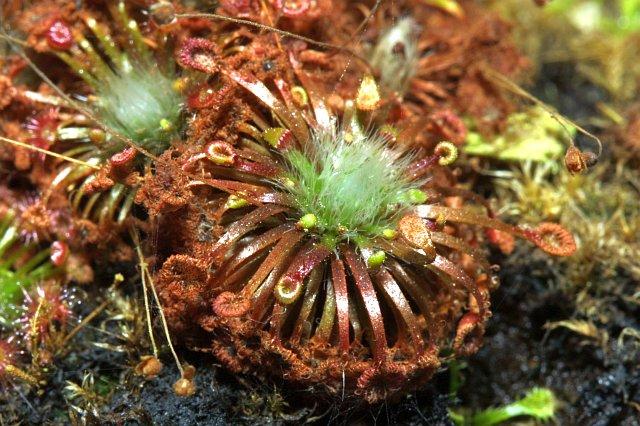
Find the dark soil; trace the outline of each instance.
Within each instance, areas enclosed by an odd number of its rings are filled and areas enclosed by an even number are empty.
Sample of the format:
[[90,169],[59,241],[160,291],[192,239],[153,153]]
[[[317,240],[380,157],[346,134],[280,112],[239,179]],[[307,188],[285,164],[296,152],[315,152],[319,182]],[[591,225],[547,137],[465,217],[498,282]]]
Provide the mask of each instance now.
[[[327,404],[313,402],[310,394],[260,382],[254,379],[232,377],[208,363],[208,367],[200,364],[197,377],[198,393],[190,398],[177,397],[171,390],[171,385],[178,375],[176,368],[168,368],[161,377],[145,384],[137,396],[120,392],[111,403],[112,412],[126,414],[127,424],[182,425],[216,425],[239,424],[243,425],[329,424],[415,424],[450,425],[447,414],[448,396],[435,390],[436,386],[430,386],[423,391],[406,397],[398,404],[382,404],[378,406],[364,408],[346,407],[338,402]],[[193,359],[195,363],[204,359]],[[447,379],[444,373],[440,379]],[[319,393],[318,400],[324,398]]]
[[[586,342],[584,338],[565,329],[557,329],[547,333],[543,327],[546,322],[570,318],[574,312],[573,302],[558,291],[556,279],[548,272],[547,258],[532,252],[523,246],[503,263],[502,284],[493,296],[494,315],[487,330],[484,347],[470,360],[464,374],[465,382],[459,395],[464,405],[478,408],[509,403],[534,386],[544,386],[553,390],[558,398],[564,403],[558,417],[559,424],[601,425],[638,425],[640,412],[627,402],[640,400],[640,371],[637,364],[637,353],[631,345],[620,348],[615,347],[615,339],[611,339],[606,353],[597,345]],[[631,306],[621,306],[617,316],[608,325],[610,335],[615,336],[625,324],[634,323],[638,327],[638,309]],[[529,263],[523,264],[522,259],[527,259]],[[529,272],[522,274],[524,267]]]

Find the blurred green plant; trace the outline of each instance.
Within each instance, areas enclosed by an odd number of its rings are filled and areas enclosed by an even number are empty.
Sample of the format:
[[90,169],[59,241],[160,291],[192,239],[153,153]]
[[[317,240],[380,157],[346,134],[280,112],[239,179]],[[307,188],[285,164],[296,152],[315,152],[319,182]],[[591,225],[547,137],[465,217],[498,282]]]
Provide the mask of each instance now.
[[549,3],[546,7],[546,12],[564,14],[570,18],[574,25],[584,31],[600,31],[619,36],[625,36],[631,33],[640,31],[640,0],[556,0]]
[[574,128],[563,127],[559,122],[540,106],[533,106],[523,111],[511,114],[507,119],[506,127],[504,131],[492,137],[488,138],[473,130],[469,132],[464,149],[467,154],[488,157],[506,161],[524,161],[529,160],[539,162],[544,162],[557,159],[563,155],[565,149],[562,140],[571,139],[576,133]]
[[464,376],[462,373],[463,370],[467,368],[466,362],[456,359],[452,359],[448,362],[449,376],[449,394],[452,401],[457,397],[457,393],[464,382]]
[[537,7],[531,2],[525,2],[518,0],[487,0],[491,7],[500,12],[505,18],[514,22],[514,33],[517,43],[525,55],[532,59],[533,69],[539,69],[543,64],[564,63],[574,65],[579,73],[611,94],[615,101],[625,103],[636,99],[636,94],[640,86],[640,63],[637,59],[640,55],[640,0],[555,0],[550,2],[543,8]]
[[34,286],[37,282],[53,275],[56,268],[49,260],[50,249],[38,250],[34,245],[23,243],[20,238],[20,231],[16,221],[15,213],[11,209],[0,214],[0,324],[7,327],[18,315],[20,310],[19,305],[25,291]]
[[472,414],[465,414],[459,411],[450,410],[450,418],[457,426],[489,426],[499,424],[518,417],[528,416],[540,421],[547,421],[552,419],[555,415],[557,407],[557,401],[552,391],[545,388],[532,388],[523,398],[505,406],[493,408],[489,408],[480,412]]

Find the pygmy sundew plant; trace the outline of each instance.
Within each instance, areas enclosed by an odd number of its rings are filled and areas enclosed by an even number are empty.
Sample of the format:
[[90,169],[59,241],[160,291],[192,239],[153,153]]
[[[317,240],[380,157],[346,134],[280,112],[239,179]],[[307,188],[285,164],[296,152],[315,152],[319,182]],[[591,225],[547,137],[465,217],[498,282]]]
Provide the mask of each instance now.
[[[461,206],[480,198],[455,186],[448,171],[458,156],[457,146],[445,140],[422,152],[410,149],[412,141],[398,141],[394,132],[378,128],[363,132],[362,117],[378,117],[382,101],[376,82],[366,74],[339,116],[328,112],[317,92],[299,82],[273,78],[278,95],[249,71],[234,69],[221,48],[206,39],[189,39],[177,55],[183,67],[231,81],[251,98],[235,105],[241,111],[229,125],[242,131],[242,139],[217,139],[173,153],[172,166],[189,174],[187,180],[171,191],[171,205],[158,205],[155,188],[171,188],[183,179],[159,173],[142,186],[145,203],[157,210],[165,222],[187,224],[180,237],[166,243],[169,255],[154,278],[171,325],[192,346],[211,351],[233,371],[264,371],[264,365],[277,365],[287,379],[298,384],[323,386],[332,393],[354,393],[371,402],[403,392],[427,380],[440,367],[440,351],[449,346],[459,355],[471,354],[479,347],[489,309],[488,290],[494,285],[489,262],[473,242],[478,237],[470,224],[490,229],[491,241],[503,240],[508,233],[527,238],[548,252],[567,256],[575,247],[571,236],[561,228],[544,223],[537,228],[512,227],[497,220],[482,206]],[[309,101],[294,103],[294,92],[304,92]],[[203,330],[211,335],[210,340],[199,338]],[[196,113],[206,118],[207,110],[199,109]]]
[[[60,58],[70,65],[73,70],[89,84],[96,99],[92,108],[98,117],[109,130],[117,134],[115,138],[110,133],[100,147],[102,151],[113,154],[127,147],[118,135],[123,136],[137,145],[154,154],[158,154],[165,150],[177,136],[181,126],[180,121],[182,98],[174,88],[175,74],[172,61],[155,58],[151,50],[146,44],[135,20],[129,18],[124,2],[119,2],[112,7],[112,13],[121,30],[128,36],[128,45],[125,50],[121,50],[104,26],[92,17],[85,18],[85,23],[98,41],[99,51],[82,35],[72,36],[71,30],[67,29],[69,39],[65,38],[65,44],[59,41],[60,36],[55,37],[56,41],[51,43]],[[55,29],[65,28],[65,23],[55,20],[48,35],[49,42],[54,39]],[[101,55],[105,55],[109,61],[105,61]]]
[[[121,223],[127,218],[133,205],[135,194],[135,180],[127,181],[126,177],[145,163],[139,157],[159,155],[179,138],[183,125],[182,115],[183,97],[175,85],[177,76],[173,61],[162,54],[168,35],[162,34],[152,41],[144,37],[136,21],[129,17],[125,3],[121,1],[109,6],[117,35],[112,35],[106,25],[87,13],[82,15],[84,27],[90,29],[90,37],[72,29],[63,19],[53,20],[45,36],[51,51],[67,64],[88,85],[89,95],[79,97],[87,102],[69,102],[59,99],[58,104],[75,106],[79,114],[73,114],[59,108],[31,120],[29,128],[33,134],[32,144],[49,149],[60,149],[64,154],[85,164],[62,163],[51,183],[53,187],[73,191],[70,200],[72,209],[81,213],[81,218],[103,223],[111,221]],[[126,41],[121,47],[115,40],[122,35]],[[153,51],[149,44],[157,46]]]

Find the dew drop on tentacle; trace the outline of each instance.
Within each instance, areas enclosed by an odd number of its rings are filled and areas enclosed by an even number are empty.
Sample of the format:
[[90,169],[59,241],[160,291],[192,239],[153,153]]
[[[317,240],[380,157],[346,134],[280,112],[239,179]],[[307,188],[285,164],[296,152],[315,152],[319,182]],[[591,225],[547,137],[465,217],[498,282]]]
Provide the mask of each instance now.
[[68,50],[73,46],[74,42],[72,31],[68,24],[61,20],[54,20],[50,26],[47,32],[47,42],[50,47],[56,50]]
[[69,253],[69,249],[68,245],[64,242],[60,241],[54,241],[51,246],[51,250],[50,259],[53,264],[58,267],[63,265],[67,259]]

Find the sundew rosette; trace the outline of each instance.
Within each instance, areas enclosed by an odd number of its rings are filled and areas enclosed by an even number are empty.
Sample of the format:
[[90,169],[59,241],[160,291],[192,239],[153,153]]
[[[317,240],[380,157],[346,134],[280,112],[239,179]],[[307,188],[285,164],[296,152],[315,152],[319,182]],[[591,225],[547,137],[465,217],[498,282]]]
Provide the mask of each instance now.
[[[380,126],[364,132],[363,120],[375,113],[382,101],[372,78],[365,75],[353,101],[346,101],[344,114],[338,118],[327,109],[323,96],[307,85],[303,73],[290,80],[261,81],[241,67],[233,67],[226,51],[207,39],[187,39],[177,56],[182,67],[229,82],[224,89],[212,89],[216,103],[224,104],[233,98],[236,115],[214,134],[211,140],[192,142],[171,154],[166,166],[187,173],[189,179],[170,174],[156,175],[142,191],[165,225],[181,224],[173,239],[163,239],[161,266],[154,278],[171,328],[191,347],[211,352],[233,372],[273,373],[299,385],[322,387],[331,394],[358,395],[371,403],[404,392],[428,380],[448,354],[467,355],[479,349],[489,311],[489,289],[494,286],[493,274],[478,241],[490,241],[508,247],[513,235],[526,238],[548,252],[565,256],[575,248],[571,235],[556,225],[544,224],[536,228],[513,227],[496,219],[480,197],[457,186],[449,169],[457,159],[457,146],[445,141],[416,153],[406,148],[412,141],[400,141],[396,133]],[[194,108],[195,123],[210,122],[212,108]],[[257,35],[251,41],[252,45],[266,42]],[[151,190],[165,186],[168,194]],[[155,200],[171,199],[164,207]]]
[[177,76],[171,56],[166,52],[162,55],[161,45],[166,43],[166,35],[158,33],[154,39],[145,37],[140,30],[137,22],[129,17],[124,1],[109,6],[115,26],[127,42],[121,47],[107,26],[88,14],[82,15],[84,23],[96,43],[92,43],[84,34],[72,31],[63,21],[53,21],[48,36],[49,44],[61,59],[65,62],[86,82],[93,92],[89,100],[90,108],[112,134],[106,135],[107,139],[100,147],[108,153],[115,153],[127,147],[123,137],[155,155],[165,150],[178,136],[182,103],[181,95],[173,88]]
[[86,84],[77,86],[80,93],[61,93],[59,97],[49,97],[59,106],[37,120],[33,120],[27,128],[33,135],[29,143],[58,152],[77,161],[60,163],[50,182],[51,189],[68,193],[71,206],[80,218],[100,223],[122,223],[128,218],[134,203],[137,181],[127,178],[133,173],[142,171],[154,156],[159,155],[181,138],[184,128],[183,105],[184,99],[177,85],[178,75],[169,45],[172,35],[150,24],[148,34],[143,34],[136,20],[130,17],[125,2],[115,2],[108,5],[112,20],[103,20],[87,11],[78,12],[78,20],[72,25],[61,18],[52,20],[44,36],[51,52],[58,56]]

